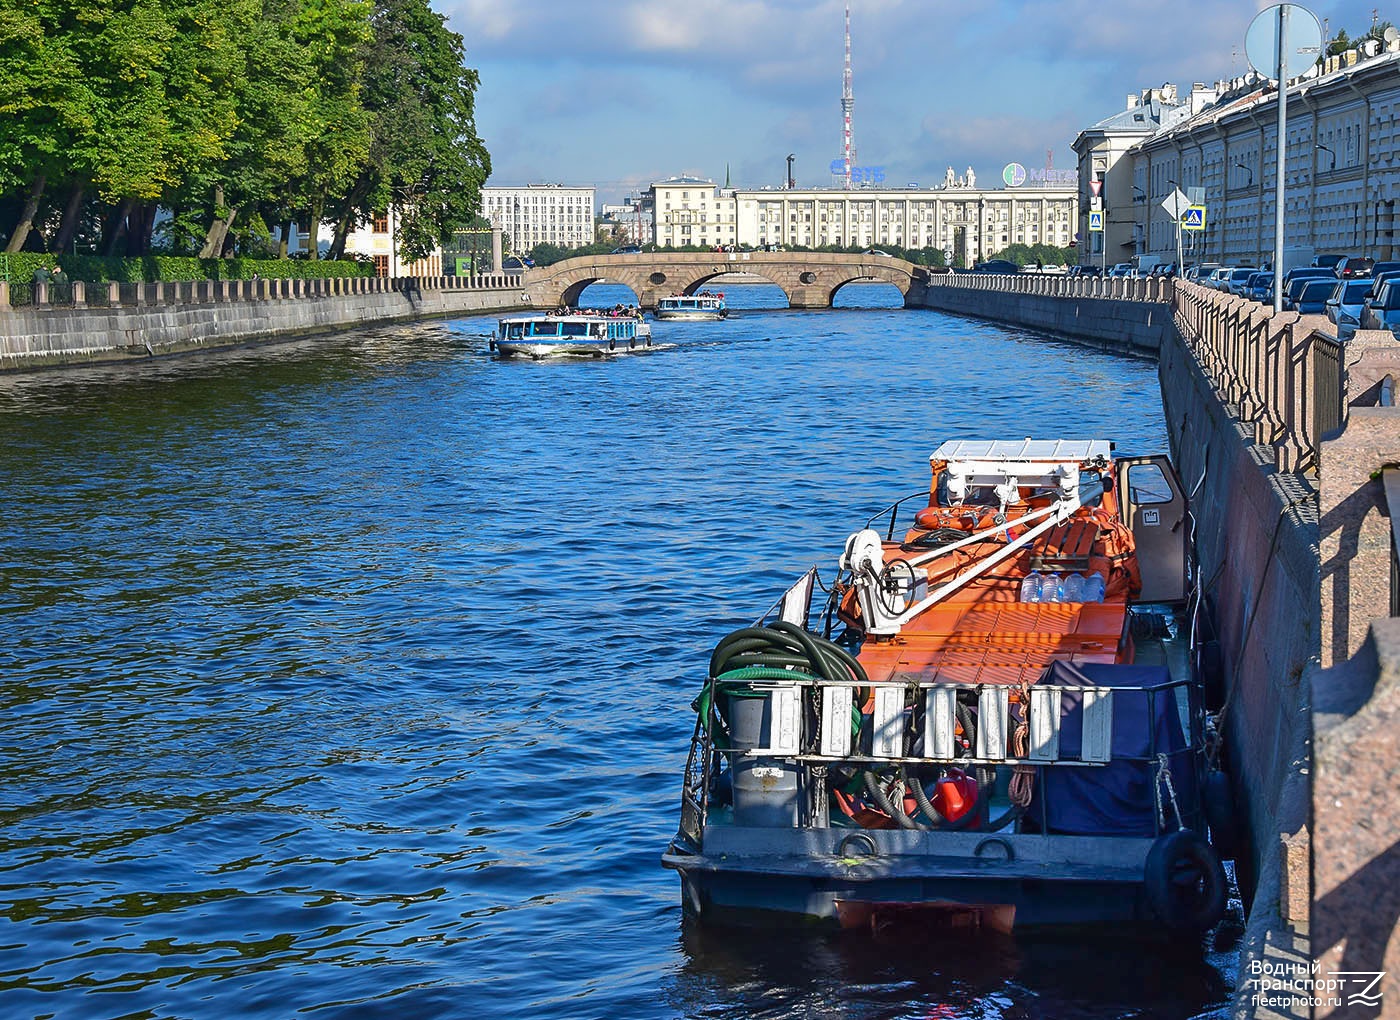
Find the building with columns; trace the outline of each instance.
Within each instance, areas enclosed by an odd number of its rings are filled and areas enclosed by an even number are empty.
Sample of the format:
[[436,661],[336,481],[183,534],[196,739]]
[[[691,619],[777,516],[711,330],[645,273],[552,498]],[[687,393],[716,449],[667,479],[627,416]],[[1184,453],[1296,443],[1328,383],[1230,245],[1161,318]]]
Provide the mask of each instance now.
[[[1277,145],[1277,91],[1254,74],[1192,90],[1199,102],[1185,100],[1151,129],[1113,150],[1106,146],[1099,124],[1081,133],[1075,143],[1082,183],[1103,172],[1109,264],[1137,253],[1175,257],[1177,228],[1161,204],[1177,187],[1206,206],[1205,230],[1182,232],[1185,260],[1256,265],[1273,258]],[[1360,254],[1389,259],[1395,254],[1395,204],[1400,195],[1400,44],[1368,40],[1361,47],[1330,58],[1289,84],[1285,148],[1284,246],[1286,250]]]
[[978,189],[971,174],[958,180],[949,172],[950,181],[941,189],[725,189],[700,178],[675,178],[652,185],[656,229],[655,243],[662,247],[730,245],[835,246],[937,248],[968,266],[1012,244],[1069,246],[1076,229],[1077,201],[1072,185],[1053,186],[1043,183],[998,189]]

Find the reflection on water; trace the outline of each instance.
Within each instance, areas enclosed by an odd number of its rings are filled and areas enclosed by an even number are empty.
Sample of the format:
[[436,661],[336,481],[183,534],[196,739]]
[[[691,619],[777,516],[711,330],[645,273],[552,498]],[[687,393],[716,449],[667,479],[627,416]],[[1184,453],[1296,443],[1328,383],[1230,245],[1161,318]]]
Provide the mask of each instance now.
[[[693,698],[713,641],[766,608],[779,588],[816,560],[828,577],[846,534],[882,505],[925,484],[928,453],[947,436],[1103,436],[1130,452],[1165,448],[1154,366],[967,320],[903,309],[893,288],[843,288],[833,312],[790,312],[776,287],[725,288],[736,313],[726,323],[656,324],[670,349],[598,360],[503,362],[488,355],[489,318],[350,332],[329,338],[151,362],[0,378],[0,464],[12,510],[0,519],[0,709],[0,996],[6,1016],[500,1016],[1178,1017],[1219,1007],[1232,950],[1164,962],[1157,950],[1072,943],[943,945],[694,930],[682,924],[675,878],[657,860],[674,826]],[[601,286],[591,303],[627,302],[629,293]]]

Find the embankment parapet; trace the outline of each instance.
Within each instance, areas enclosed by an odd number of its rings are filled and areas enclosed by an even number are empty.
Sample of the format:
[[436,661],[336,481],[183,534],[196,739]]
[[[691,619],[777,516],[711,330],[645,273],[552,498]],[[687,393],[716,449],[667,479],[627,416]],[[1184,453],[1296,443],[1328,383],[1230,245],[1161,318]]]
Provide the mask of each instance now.
[[49,303],[55,296],[46,285],[36,285],[32,304],[10,307],[8,287],[0,281],[0,369],[27,369],[102,360],[134,359],[204,348],[215,348],[336,330],[381,322],[403,321],[528,307],[529,297],[508,274],[470,278],[271,280],[126,284],[71,284],[62,304]]

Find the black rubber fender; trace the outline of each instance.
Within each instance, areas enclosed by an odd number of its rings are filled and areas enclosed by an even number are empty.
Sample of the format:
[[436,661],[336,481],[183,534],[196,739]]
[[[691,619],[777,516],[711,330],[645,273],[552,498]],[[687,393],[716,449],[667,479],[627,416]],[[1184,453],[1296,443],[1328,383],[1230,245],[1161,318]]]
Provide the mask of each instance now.
[[1231,859],[1237,857],[1240,847],[1240,818],[1228,775],[1221,770],[1212,770],[1206,774],[1201,787],[1201,801],[1204,815],[1210,830],[1212,844],[1224,858]]
[[1185,934],[1200,934],[1217,924],[1224,916],[1228,890],[1227,878],[1219,857],[1206,839],[1192,830],[1184,829],[1159,836],[1149,850],[1144,869],[1145,893],[1154,915],[1169,931]]

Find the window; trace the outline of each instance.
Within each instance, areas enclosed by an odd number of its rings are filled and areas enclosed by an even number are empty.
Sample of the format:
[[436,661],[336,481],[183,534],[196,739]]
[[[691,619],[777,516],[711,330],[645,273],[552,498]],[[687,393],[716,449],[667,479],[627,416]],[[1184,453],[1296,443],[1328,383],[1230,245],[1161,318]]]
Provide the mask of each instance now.
[[389,274],[389,257],[386,255],[375,255],[373,258],[375,274],[378,277],[387,277]]
[[372,223],[372,232],[376,234],[388,234],[388,222],[387,213],[377,213],[373,216]]

